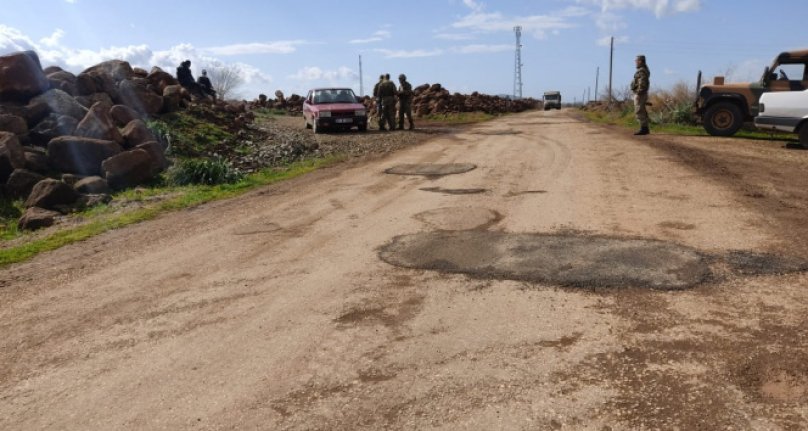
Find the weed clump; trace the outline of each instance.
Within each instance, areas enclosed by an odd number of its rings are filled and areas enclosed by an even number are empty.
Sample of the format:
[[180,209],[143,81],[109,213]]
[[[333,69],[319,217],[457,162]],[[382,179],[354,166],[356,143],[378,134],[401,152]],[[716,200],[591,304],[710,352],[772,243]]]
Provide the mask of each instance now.
[[188,159],[182,160],[170,168],[167,173],[167,181],[171,184],[180,186],[187,185],[207,185],[230,184],[238,182],[244,178],[244,174],[237,169],[232,167],[231,163],[219,158],[214,158],[210,159]]

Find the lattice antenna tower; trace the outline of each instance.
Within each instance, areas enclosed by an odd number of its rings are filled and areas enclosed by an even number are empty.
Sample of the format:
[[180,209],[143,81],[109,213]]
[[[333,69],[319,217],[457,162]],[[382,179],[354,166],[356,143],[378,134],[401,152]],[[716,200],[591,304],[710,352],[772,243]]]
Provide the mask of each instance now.
[[514,84],[513,95],[515,99],[522,99],[522,89],[523,85],[522,80],[522,72],[521,49],[522,45],[521,42],[522,26],[515,26],[514,30],[516,38],[515,61],[514,78]]

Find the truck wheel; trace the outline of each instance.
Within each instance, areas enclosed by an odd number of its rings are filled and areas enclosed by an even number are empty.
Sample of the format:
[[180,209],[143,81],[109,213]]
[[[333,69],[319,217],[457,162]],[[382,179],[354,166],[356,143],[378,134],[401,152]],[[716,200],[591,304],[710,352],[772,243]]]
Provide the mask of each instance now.
[[800,144],[803,148],[808,149],[808,122],[804,122],[801,126],[800,128],[799,135],[799,140]]
[[740,129],[743,123],[743,116],[741,111],[736,104],[725,102],[721,102],[713,105],[708,108],[705,113],[703,123],[704,128],[710,135],[717,136],[732,136]]

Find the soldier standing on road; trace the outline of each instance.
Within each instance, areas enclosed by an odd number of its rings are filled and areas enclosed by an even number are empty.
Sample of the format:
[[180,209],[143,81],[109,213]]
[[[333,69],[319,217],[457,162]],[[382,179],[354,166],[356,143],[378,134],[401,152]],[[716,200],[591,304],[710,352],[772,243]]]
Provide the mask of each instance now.
[[383,118],[382,103],[381,98],[379,95],[379,89],[381,85],[384,81],[384,74],[379,75],[379,81],[375,85],[373,91],[373,95],[375,100],[376,106],[376,115],[380,130],[384,128],[382,124]]
[[397,92],[399,101],[398,129],[403,130],[404,117],[406,116],[409,123],[409,130],[415,129],[412,117],[412,105],[413,93],[411,84],[407,82],[405,74],[400,74],[398,78],[400,85]]
[[637,69],[631,84],[631,89],[634,94],[635,114],[637,119],[640,124],[640,129],[633,134],[637,135],[646,135],[650,133],[648,115],[646,107],[648,100],[648,92],[650,85],[650,72],[646,63],[646,59],[644,55],[638,55],[635,61]]
[[385,73],[385,80],[379,85],[379,97],[381,98],[381,102],[383,114],[380,125],[380,130],[384,130],[384,125],[386,122],[388,129],[386,130],[395,130],[396,93],[397,92],[395,84],[390,79],[390,75]]

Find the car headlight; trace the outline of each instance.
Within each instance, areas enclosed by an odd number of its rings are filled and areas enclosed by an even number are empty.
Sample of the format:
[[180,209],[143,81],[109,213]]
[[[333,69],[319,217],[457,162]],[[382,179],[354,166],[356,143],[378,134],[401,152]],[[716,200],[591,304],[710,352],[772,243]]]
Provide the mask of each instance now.
[[320,111],[319,113],[319,117],[322,118],[330,118],[331,116],[331,112],[329,111]]
[[364,110],[357,110],[354,112],[354,116],[366,116],[366,111]]

